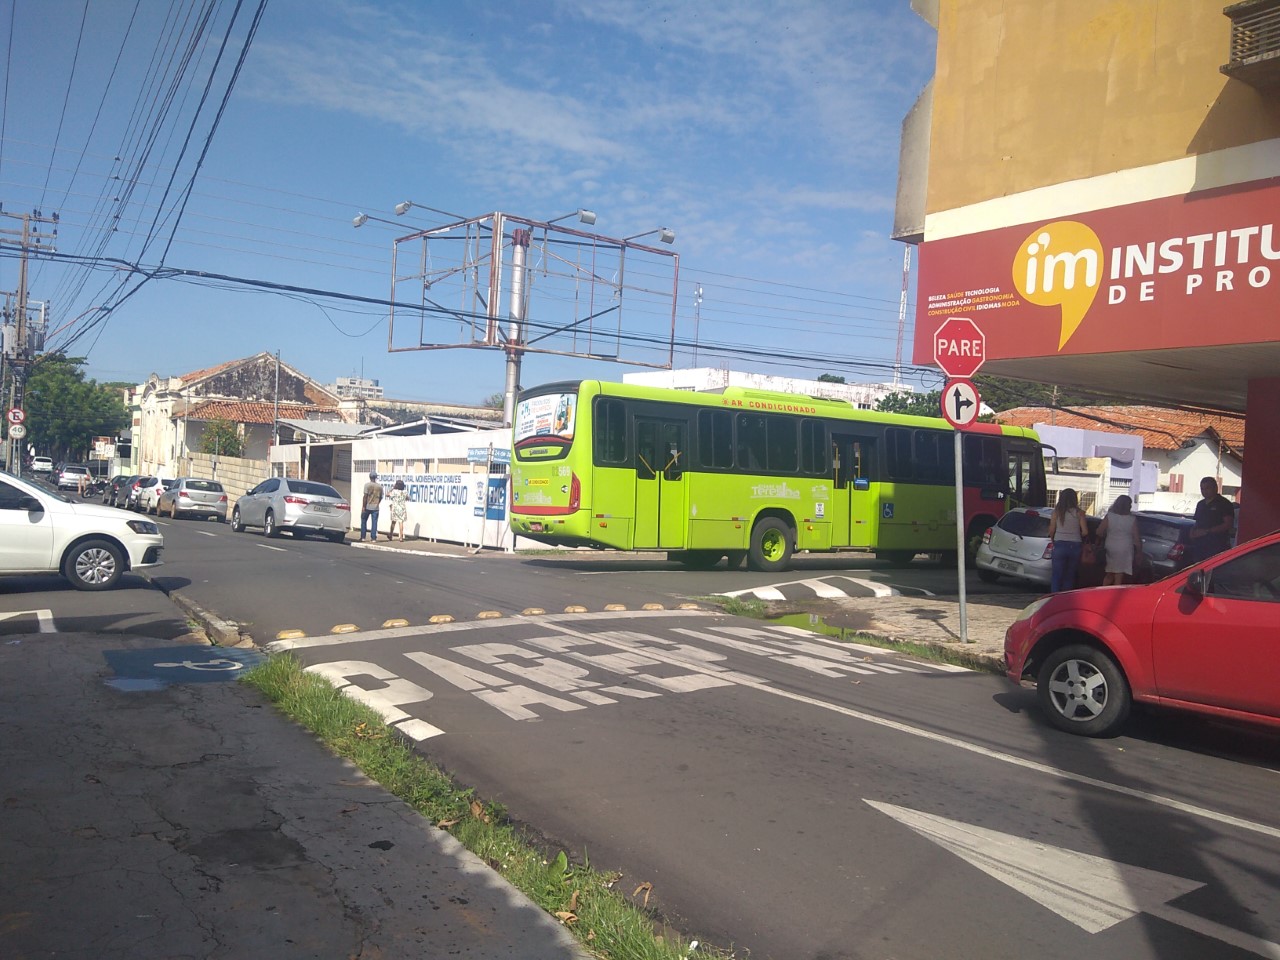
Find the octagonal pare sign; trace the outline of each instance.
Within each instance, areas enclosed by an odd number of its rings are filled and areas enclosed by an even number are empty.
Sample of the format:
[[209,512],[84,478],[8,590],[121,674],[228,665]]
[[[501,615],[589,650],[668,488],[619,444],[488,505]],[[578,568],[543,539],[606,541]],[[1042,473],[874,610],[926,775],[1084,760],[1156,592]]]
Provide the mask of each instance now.
[[960,317],[949,317],[941,324],[934,336],[934,361],[950,379],[970,379],[985,361],[985,335],[972,319]]

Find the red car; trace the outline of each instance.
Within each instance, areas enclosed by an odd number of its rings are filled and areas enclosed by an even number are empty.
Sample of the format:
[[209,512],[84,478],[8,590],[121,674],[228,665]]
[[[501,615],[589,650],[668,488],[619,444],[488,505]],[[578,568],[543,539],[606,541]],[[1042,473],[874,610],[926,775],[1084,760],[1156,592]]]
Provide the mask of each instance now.
[[1048,596],[1029,605],[1005,634],[1006,673],[1012,681],[1036,680],[1038,700],[1054,726],[1084,736],[1105,736],[1119,731],[1135,701],[1280,727],[1280,534],[1278,530],[1150,584],[1087,588]]

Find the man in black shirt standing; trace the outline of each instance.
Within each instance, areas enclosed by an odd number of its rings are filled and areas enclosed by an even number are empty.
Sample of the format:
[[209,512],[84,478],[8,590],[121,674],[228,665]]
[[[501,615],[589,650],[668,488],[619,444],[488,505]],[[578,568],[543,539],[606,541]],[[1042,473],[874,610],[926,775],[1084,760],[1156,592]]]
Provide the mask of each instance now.
[[1200,487],[1203,499],[1196,505],[1194,516],[1195,525],[1191,533],[1190,551],[1193,563],[1205,560],[1228,548],[1235,515],[1235,505],[1219,494],[1216,479],[1206,476],[1201,482]]

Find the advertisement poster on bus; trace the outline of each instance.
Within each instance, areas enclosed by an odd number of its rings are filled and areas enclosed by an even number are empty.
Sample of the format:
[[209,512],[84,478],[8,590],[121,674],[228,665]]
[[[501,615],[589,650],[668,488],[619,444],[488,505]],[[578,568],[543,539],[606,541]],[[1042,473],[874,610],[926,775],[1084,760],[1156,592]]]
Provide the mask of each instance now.
[[515,438],[517,442],[530,436],[555,436],[571,440],[573,436],[576,414],[576,395],[571,393],[541,395],[519,402],[516,411]]

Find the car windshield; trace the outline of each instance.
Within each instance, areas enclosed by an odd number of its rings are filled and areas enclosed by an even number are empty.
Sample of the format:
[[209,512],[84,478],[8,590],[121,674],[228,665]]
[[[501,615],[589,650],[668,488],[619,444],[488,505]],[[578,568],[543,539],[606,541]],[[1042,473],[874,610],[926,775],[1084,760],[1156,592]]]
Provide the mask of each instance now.
[[1016,536],[1031,538],[1047,538],[1049,534],[1049,521],[1050,517],[1047,512],[1042,514],[1020,511],[1013,511],[1003,516],[998,525],[1005,531]]
[[329,497],[341,500],[341,496],[336,489],[326,484],[316,482],[299,480],[288,480],[288,491],[305,495]]

